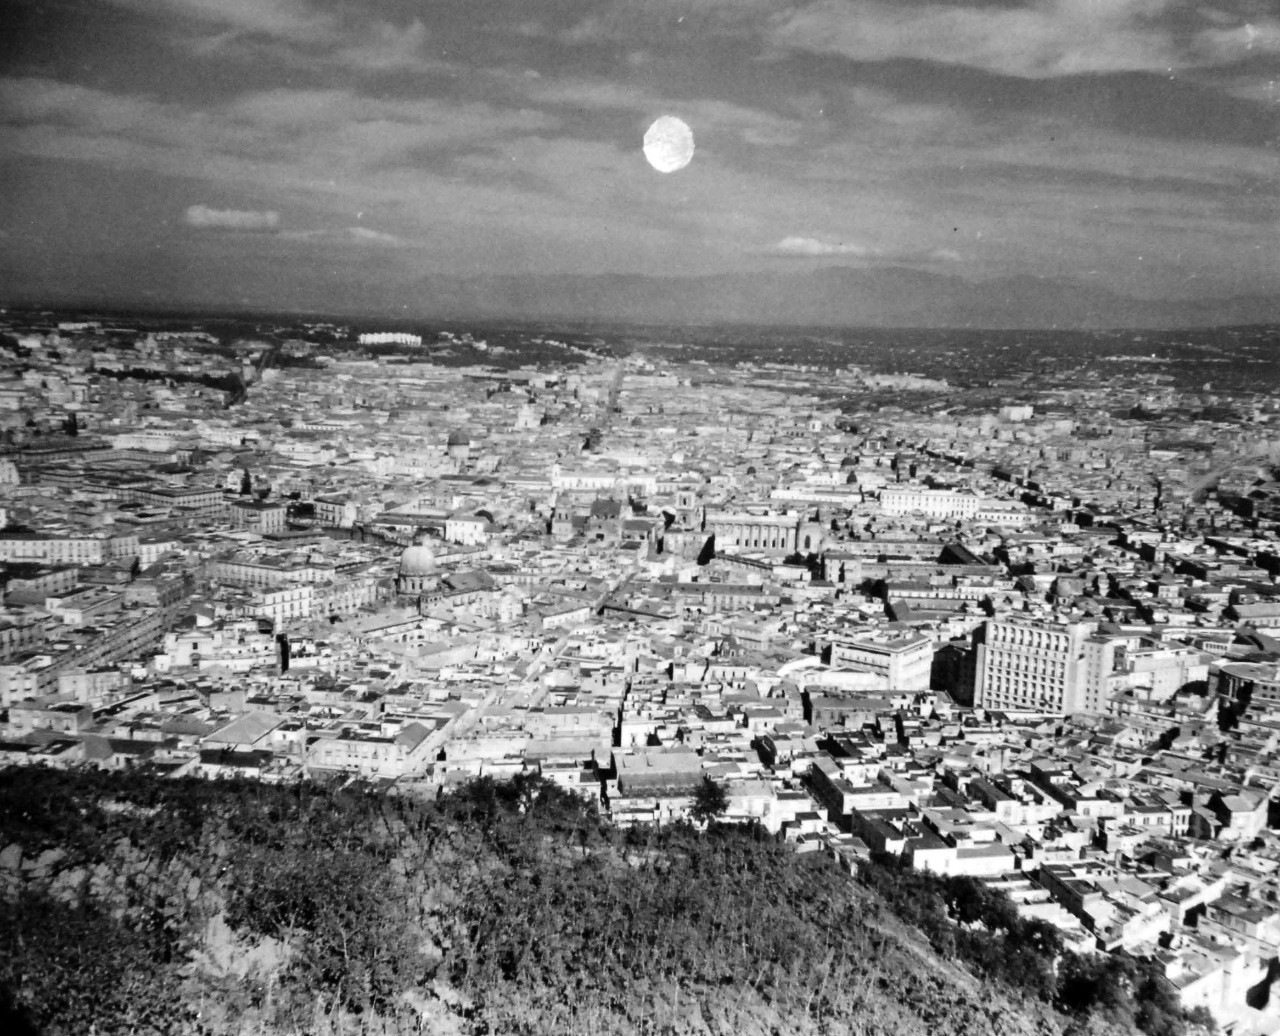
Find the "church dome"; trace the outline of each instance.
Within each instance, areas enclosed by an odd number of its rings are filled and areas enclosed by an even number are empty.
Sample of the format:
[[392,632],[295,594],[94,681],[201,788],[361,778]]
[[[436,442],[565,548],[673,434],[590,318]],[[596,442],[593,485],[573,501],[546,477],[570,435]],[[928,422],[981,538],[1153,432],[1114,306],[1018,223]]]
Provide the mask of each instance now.
[[407,548],[401,556],[399,570],[400,576],[425,576],[434,574],[436,570],[436,556],[434,550],[428,545],[424,543],[417,543]]
[[455,429],[448,435],[447,445],[451,447],[460,446],[469,446],[471,443],[471,438],[468,432],[464,429]]

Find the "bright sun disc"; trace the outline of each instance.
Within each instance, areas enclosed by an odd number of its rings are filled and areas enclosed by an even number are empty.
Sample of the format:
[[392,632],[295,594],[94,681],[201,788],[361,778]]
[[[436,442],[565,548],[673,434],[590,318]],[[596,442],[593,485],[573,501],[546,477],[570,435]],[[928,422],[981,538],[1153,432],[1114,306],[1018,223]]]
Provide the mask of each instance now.
[[664,173],[672,173],[688,165],[693,156],[695,146],[692,130],[684,121],[674,116],[664,115],[653,122],[644,136],[643,148],[646,159],[655,170]]

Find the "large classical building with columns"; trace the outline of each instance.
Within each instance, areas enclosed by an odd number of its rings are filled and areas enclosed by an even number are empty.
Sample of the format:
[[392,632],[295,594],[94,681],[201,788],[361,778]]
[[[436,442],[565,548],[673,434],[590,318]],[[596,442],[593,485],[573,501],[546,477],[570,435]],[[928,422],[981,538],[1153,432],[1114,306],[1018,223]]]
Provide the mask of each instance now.
[[719,513],[708,512],[705,521],[705,532],[715,535],[716,551],[732,550],[757,551],[787,555],[795,553],[815,553],[821,551],[825,543],[823,526],[795,513],[783,514]]

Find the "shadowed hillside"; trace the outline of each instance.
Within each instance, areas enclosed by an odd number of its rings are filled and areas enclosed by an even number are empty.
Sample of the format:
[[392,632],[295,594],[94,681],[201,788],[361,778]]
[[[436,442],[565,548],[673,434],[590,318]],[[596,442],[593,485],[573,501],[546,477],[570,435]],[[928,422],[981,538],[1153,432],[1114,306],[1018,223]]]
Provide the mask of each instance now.
[[[125,774],[8,770],[0,774],[0,1017],[9,1014],[7,1030],[49,1033],[362,1033],[818,1034],[1012,1034],[1127,1031],[1136,1018],[1134,975],[1118,977],[1115,995],[1082,997],[1071,1018],[1056,1011],[1053,964],[1038,966],[1026,932],[991,928],[1007,963],[989,966],[979,931],[1004,909],[969,887],[910,876],[883,860],[859,883],[826,858],[797,856],[757,831],[612,830],[581,802],[534,778],[499,784],[484,779],[437,803],[423,804],[359,789],[157,780]],[[1038,986],[1021,990],[1008,955],[1030,962]],[[1151,1034],[1176,1036],[1186,1025],[1172,1013]],[[968,961],[973,971],[938,958],[929,943]],[[895,911],[923,925],[927,940],[896,917]]]

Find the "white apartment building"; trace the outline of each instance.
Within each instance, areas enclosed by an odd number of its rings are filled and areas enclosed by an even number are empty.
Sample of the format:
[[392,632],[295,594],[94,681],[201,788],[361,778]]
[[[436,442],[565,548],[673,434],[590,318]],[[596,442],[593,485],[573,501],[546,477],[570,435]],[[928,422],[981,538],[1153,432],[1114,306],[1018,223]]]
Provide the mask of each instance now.
[[137,429],[130,432],[113,435],[109,440],[114,450],[132,449],[162,453],[168,453],[175,449],[179,440],[184,433],[168,429]]
[[1191,682],[1208,679],[1209,668],[1199,649],[1186,645],[1153,643],[1136,634],[1114,636],[1093,635],[1084,644],[1084,669],[1079,711],[1095,714],[1115,712],[1113,696],[1127,690],[1140,690],[1156,701],[1167,701],[1178,689]]
[[975,514],[976,521],[1000,525],[1020,527],[1033,524],[1039,516],[1023,504],[1006,501],[999,501],[983,500]]
[[551,470],[551,483],[554,490],[562,490],[588,492],[600,492],[613,489],[618,483],[621,477],[618,472],[587,469],[563,470],[559,464],[553,464]]
[[445,540],[467,546],[479,546],[485,544],[488,540],[488,528],[489,524],[484,518],[474,515],[451,515],[446,519],[445,528]]
[[107,537],[97,536],[80,537],[64,536],[50,536],[26,533],[7,533],[0,536],[0,560],[13,561],[33,561],[68,564],[102,564],[112,555]]
[[366,332],[358,335],[358,344],[399,344],[417,346],[422,345],[422,336],[415,334],[396,332]]
[[980,497],[972,493],[940,489],[928,489],[921,487],[887,487],[880,492],[880,507],[885,514],[903,514],[918,513],[937,518],[948,519],[970,519],[975,518],[983,502]]
[[332,495],[330,496],[317,496],[314,501],[315,519],[320,525],[343,528],[350,528],[359,517],[359,504],[345,495]]
[[889,690],[924,690],[929,688],[933,656],[933,642],[923,635],[891,636],[868,634],[854,637],[832,639],[830,663],[833,667],[849,666],[873,672],[887,678]]
[[1096,623],[1073,623],[1058,625],[1028,621],[992,620],[985,623],[985,641],[977,647],[975,687],[975,705],[988,709],[1037,710],[1065,713],[1082,712],[1085,704],[1086,644],[1096,628]]
[[312,585],[301,585],[273,590],[262,591],[252,605],[247,609],[248,613],[273,620],[278,629],[290,620],[310,618],[314,610],[316,591]]
[[395,724],[387,724],[378,729],[346,727],[334,737],[322,736],[313,741],[307,749],[305,763],[310,771],[335,771],[359,774],[366,777],[394,778],[424,772],[432,760],[438,739],[431,738],[431,731],[421,723],[412,722],[397,730]]

